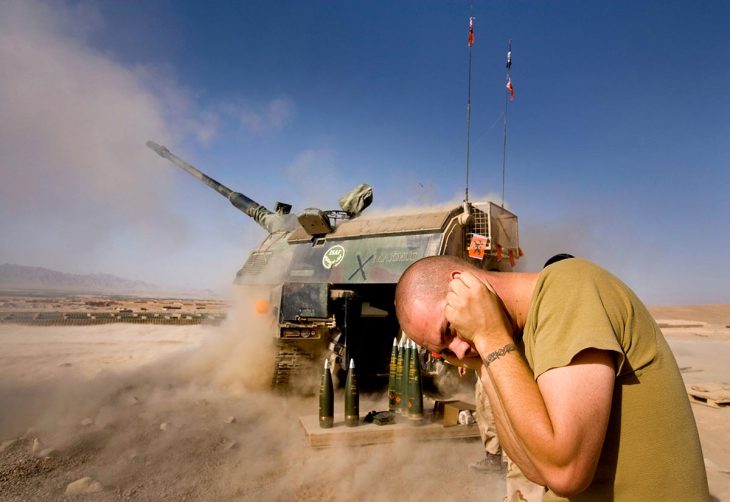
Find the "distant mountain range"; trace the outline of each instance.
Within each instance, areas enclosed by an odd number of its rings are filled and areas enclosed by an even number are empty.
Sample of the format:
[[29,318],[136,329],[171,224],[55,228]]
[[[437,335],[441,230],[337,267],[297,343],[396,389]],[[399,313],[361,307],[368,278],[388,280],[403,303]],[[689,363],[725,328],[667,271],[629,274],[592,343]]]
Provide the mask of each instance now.
[[136,293],[150,293],[159,291],[160,287],[136,280],[131,280],[108,274],[71,274],[40,267],[35,267],[7,264],[2,264],[0,268],[0,289],[45,290],[72,292]]

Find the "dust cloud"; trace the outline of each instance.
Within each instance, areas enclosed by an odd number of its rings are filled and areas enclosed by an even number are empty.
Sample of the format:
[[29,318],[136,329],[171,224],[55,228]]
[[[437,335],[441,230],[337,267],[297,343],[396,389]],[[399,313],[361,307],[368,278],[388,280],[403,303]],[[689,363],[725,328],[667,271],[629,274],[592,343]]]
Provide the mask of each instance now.
[[556,254],[565,253],[596,260],[599,256],[599,252],[605,240],[596,236],[595,225],[588,220],[577,217],[569,217],[556,221],[528,221],[520,220],[520,245],[526,255],[519,260],[517,270],[524,271],[540,271],[548,259]]
[[[6,0],[0,3],[0,115],[0,232],[0,263],[40,266],[72,273],[108,272],[166,286],[185,287],[213,283],[200,277],[180,277],[181,263],[199,263],[194,251],[202,234],[198,223],[187,217],[175,182],[178,172],[144,146],[150,138],[187,158],[191,148],[204,148],[216,140],[223,129],[243,134],[263,133],[283,127],[293,114],[294,104],[282,97],[262,105],[242,99],[233,103],[202,102],[199,90],[189,89],[177,80],[174,67],[164,61],[141,62],[125,60],[103,43],[115,20],[104,17],[103,5],[90,2],[47,2],[40,0]],[[224,275],[210,265],[208,274]],[[138,41],[147,37],[140,29]],[[164,57],[153,51],[148,57]]]
[[[390,216],[413,215],[434,212],[451,210],[463,204],[463,194],[459,195],[455,195],[450,201],[437,203],[417,197],[415,198],[413,203],[391,207],[373,207],[369,208],[358,218],[363,220],[380,218]],[[474,204],[491,202],[498,204],[499,196],[494,192],[470,197],[470,201]],[[509,204],[505,202],[505,208],[510,210]],[[378,193],[375,193],[376,198]]]
[[[100,371],[90,378],[77,372],[76,376],[14,383],[11,375],[4,375],[0,391],[3,412],[0,421],[0,442],[15,440],[0,456],[6,467],[8,454],[16,465],[36,467],[0,473],[0,500],[47,500],[59,498],[68,484],[86,475],[100,482],[105,489],[94,500],[113,500],[121,498],[155,499],[362,500],[418,499],[435,495],[444,500],[464,500],[487,488],[497,501],[501,499],[500,479],[469,473],[465,465],[482,454],[478,442],[416,442],[401,440],[385,445],[315,449],[308,446],[297,417],[318,413],[316,396],[284,396],[269,391],[274,359],[270,329],[271,315],[254,314],[254,304],[262,295],[248,290],[238,297],[227,322],[218,327],[196,327],[204,335],[196,341],[188,337],[187,348],[166,353],[174,339],[192,336],[194,328],[170,327],[149,334],[159,337],[157,347],[143,347],[164,354],[144,365],[120,371]],[[66,352],[60,340],[55,359],[47,358],[44,364],[56,366],[70,360],[84,362],[72,352],[84,353],[80,346]],[[386,407],[384,395],[361,396],[361,414]],[[32,332],[25,332],[21,346],[28,356],[32,351]],[[43,343],[39,330],[52,337],[62,328],[36,328],[37,344]],[[50,458],[43,459],[31,454],[34,442],[37,450],[53,448]],[[123,328],[133,331],[139,345],[146,342],[138,327]],[[457,491],[448,491],[448,480],[462,482]],[[7,343],[6,357],[12,357],[17,346]],[[342,406],[342,394],[336,395],[336,406]],[[72,340],[76,335],[66,330],[65,336]],[[120,368],[125,354],[118,354]],[[4,339],[8,326],[0,332]],[[136,353],[133,346],[126,353]]]
[[[70,267],[96,257],[112,248],[120,234],[143,240],[145,244],[160,247],[139,236],[156,235],[155,241],[170,247],[180,243],[186,233],[184,222],[165,206],[167,195],[164,172],[154,165],[154,158],[143,145],[149,137],[171,142],[176,134],[165,125],[167,113],[163,100],[146,84],[143,70],[120,64],[107,54],[89,47],[88,38],[104,22],[90,4],[52,5],[34,1],[25,2],[7,1],[0,4],[0,66],[4,69],[0,83],[0,142],[2,183],[0,187],[0,228],[14,239],[3,239],[0,252],[9,257],[23,256],[26,263]],[[168,85],[169,94],[180,93]],[[49,246],[57,251],[49,257]]]

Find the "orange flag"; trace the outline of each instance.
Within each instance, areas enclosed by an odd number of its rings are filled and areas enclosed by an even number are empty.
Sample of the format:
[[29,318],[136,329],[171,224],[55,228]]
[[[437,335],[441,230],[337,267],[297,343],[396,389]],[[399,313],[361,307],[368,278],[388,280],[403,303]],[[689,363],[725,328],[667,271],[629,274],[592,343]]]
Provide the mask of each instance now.
[[482,260],[484,256],[486,249],[489,244],[489,241],[487,237],[477,234],[473,234],[471,240],[470,245],[468,251],[469,256],[477,259]]

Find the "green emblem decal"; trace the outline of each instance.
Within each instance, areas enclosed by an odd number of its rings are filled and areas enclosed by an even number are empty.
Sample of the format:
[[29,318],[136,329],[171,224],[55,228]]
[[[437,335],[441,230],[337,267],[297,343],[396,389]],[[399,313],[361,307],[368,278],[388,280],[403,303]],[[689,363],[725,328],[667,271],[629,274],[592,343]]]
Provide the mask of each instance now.
[[340,264],[344,258],[345,254],[345,249],[340,245],[336,245],[329,248],[325,253],[322,259],[322,264],[326,269],[330,269]]

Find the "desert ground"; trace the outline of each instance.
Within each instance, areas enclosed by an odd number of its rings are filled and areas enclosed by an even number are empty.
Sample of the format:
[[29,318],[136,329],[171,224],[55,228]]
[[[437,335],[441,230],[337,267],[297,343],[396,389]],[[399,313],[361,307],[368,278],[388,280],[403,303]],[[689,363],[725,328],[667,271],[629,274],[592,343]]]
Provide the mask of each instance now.
[[[0,323],[0,500],[151,500],[501,500],[505,483],[499,475],[473,473],[466,466],[483,455],[479,440],[445,440],[420,442],[397,438],[393,443],[353,447],[311,448],[307,443],[297,417],[317,412],[316,397],[285,397],[268,392],[272,357],[268,335],[248,313],[246,302],[236,300],[222,325],[183,325],[115,324],[51,327]],[[676,357],[687,384],[730,384],[730,305],[662,307],[652,309]],[[692,404],[700,433],[711,492],[716,500],[730,501],[730,409]],[[372,409],[382,410],[388,406],[382,394],[361,396],[361,415]],[[667,462],[681,461],[682,451]]]

